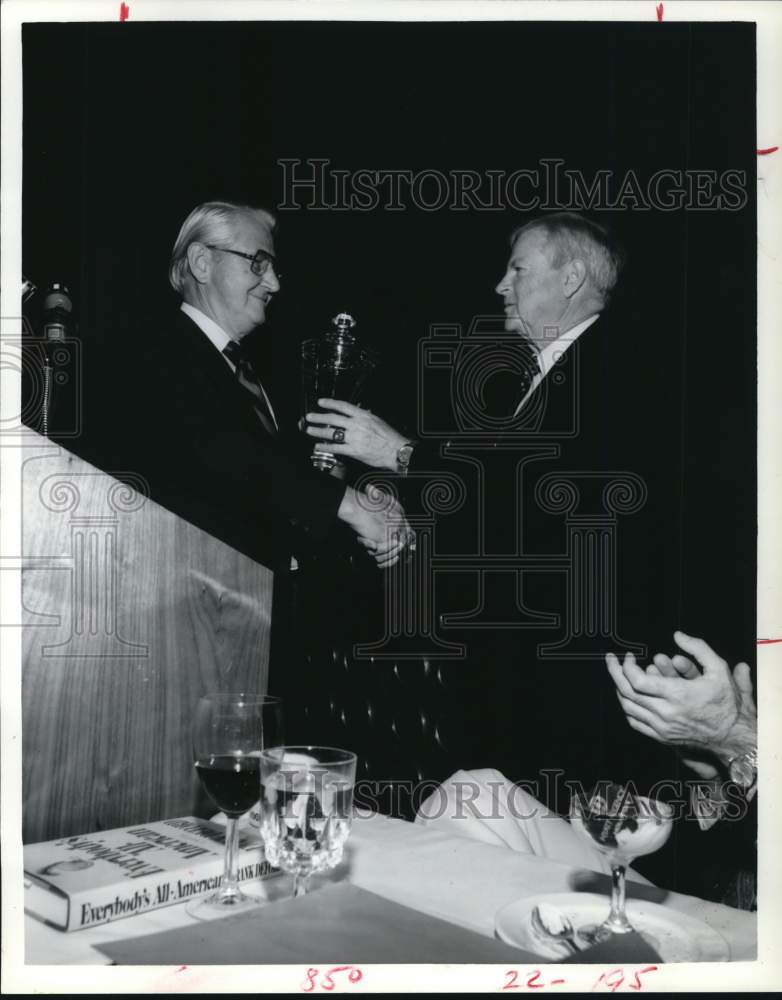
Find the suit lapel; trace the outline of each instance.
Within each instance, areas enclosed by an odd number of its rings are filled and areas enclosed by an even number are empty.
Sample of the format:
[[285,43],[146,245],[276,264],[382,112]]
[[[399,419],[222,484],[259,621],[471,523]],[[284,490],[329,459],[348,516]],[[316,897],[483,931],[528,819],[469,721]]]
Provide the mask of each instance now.
[[246,429],[261,440],[268,440],[270,436],[264,431],[254,410],[252,401],[246,389],[237,384],[234,374],[229,366],[203,332],[188,316],[180,311],[178,315],[177,324],[178,349],[187,361],[183,366],[187,373],[194,373],[206,383],[213,392],[220,406],[240,417]]
[[527,397],[516,416],[520,426],[541,432],[547,432],[557,436],[568,437],[577,432],[579,414],[584,395],[595,382],[601,363],[604,334],[604,323],[601,317],[582,333]]

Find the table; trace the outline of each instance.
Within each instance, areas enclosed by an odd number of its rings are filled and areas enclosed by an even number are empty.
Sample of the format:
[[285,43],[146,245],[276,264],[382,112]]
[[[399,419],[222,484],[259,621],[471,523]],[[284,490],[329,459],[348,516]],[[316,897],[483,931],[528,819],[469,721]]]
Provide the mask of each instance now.
[[[312,892],[325,882],[345,880],[384,897],[484,935],[493,936],[495,913],[507,904],[526,895],[573,890],[580,870],[564,864],[528,855],[377,814],[356,818],[343,863],[327,876],[314,878]],[[109,960],[94,945],[183,926],[190,922],[184,905],[176,905],[67,935],[26,916],[25,920],[25,952],[27,964],[103,965]],[[757,915],[702,900],[628,882],[628,890],[705,921],[729,942],[732,960],[754,960],[757,937]],[[270,902],[290,896],[291,880],[283,875],[263,883]]]

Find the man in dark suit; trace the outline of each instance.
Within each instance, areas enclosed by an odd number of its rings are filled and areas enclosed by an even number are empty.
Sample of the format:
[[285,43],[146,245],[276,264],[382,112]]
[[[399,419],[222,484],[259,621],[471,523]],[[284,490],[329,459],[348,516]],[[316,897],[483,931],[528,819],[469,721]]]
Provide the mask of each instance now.
[[379,566],[391,565],[398,558],[402,543],[388,528],[399,523],[402,513],[398,504],[373,501],[333,478],[314,471],[305,457],[294,455],[280,433],[273,407],[242,343],[246,335],[264,323],[271,301],[280,288],[273,236],[275,220],[266,210],[225,202],[209,202],[194,209],[183,223],[173,249],[169,272],[170,284],[183,298],[179,312],[147,327],[122,359],[113,407],[112,462],[144,477],[152,499],[277,572],[286,573],[297,534],[320,538],[341,521],[372,547]]
[[629,763],[635,777],[643,760],[652,781],[660,777],[660,768],[626,731],[614,696],[603,676],[602,659],[609,650],[630,649],[643,657],[643,647],[670,632],[676,563],[675,464],[678,454],[668,428],[671,412],[655,358],[629,329],[610,324],[603,315],[621,270],[622,256],[606,229],[575,213],[557,213],[535,220],[513,233],[508,267],[496,290],[504,302],[504,330],[493,348],[490,338],[465,339],[461,345],[464,379],[455,363],[452,400],[458,432],[446,442],[413,441],[373,415],[341,401],[320,401],[329,416],[307,415],[310,437],[331,440],[322,423],[341,428],[345,438],[328,449],[404,476],[446,470],[464,480],[468,501],[454,518],[462,535],[462,553],[478,553],[482,567],[461,572],[456,548],[452,565],[435,588],[438,607],[450,624],[440,635],[466,643],[467,660],[449,667],[457,679],[448,711],[464,737],[453,746],[456,767],[494,765],[516,780],[547,767],[586,781],[619,775]]

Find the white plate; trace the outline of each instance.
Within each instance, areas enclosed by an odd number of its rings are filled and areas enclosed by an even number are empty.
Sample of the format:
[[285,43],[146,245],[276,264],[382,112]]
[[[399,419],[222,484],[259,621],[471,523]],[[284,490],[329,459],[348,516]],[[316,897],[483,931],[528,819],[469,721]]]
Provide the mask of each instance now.
[[[728,942],[704,922],[667,907],[640,899],[628,899],[626,905],[628,918],[633,926],[654,948],[665,962],[726,961],[731,957]],[[554,958],[566,957],[570,952],[567,946],[539,935],[531,926],[531,916],[533,908],[543,902],[551,904],[567,915],[575,929],[587,924],[601,924],[608,915],[610,903],[609,897],[597,894],[576,892],[538,895],[517,900],[500,910],[496,917],[495,926],[497,934],[503,942]]]

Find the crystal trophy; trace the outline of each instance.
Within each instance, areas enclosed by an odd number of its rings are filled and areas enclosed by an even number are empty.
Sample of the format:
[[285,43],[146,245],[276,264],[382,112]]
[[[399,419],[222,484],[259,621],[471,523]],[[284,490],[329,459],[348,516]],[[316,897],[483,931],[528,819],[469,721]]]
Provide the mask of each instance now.
[[[375,354],[360,346],[352,331],[357,323],[350,314],[344,312],[338,314],[332,321],[334,328],[322,337],[309,339],[303,342],[301,347],[303,403],[304,413],[318,411],[317,399],[322,398],[333,398],[355,403],[367,376],[374,370],[377,360]],[[338,463],[337,455],[325,450],[325,442],[319,442],[311,456],[312,466],[321,471],[331,471]]]

